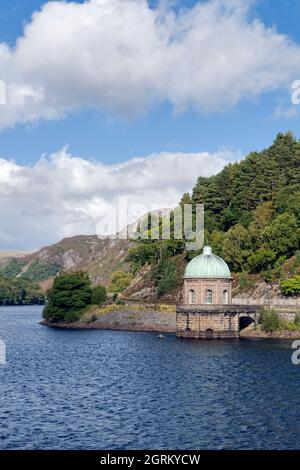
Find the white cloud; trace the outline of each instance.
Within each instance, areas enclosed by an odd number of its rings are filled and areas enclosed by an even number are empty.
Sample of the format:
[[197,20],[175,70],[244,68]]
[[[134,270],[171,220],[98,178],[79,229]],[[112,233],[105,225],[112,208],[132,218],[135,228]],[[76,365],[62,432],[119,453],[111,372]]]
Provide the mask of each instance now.
[[276,106],[274,111],[272,117],[276,119],[293,119],[298,117],[299,115],[299,110],[297,106],[295,105],[287,106],[283,106],[279,105],[277,106]]
[[[32,166],[22,166],[4,159],[0,159],[0,215],[1,219],[0,236],[0,249],[34,249],[46,244],[54,242],[66,236],[96,233],[97,226],[107,211],[118,205],[118,195],[128,196],[129,207],[133,204],[144,204],[148,209],[153,205],[160,207],[171,207],[176,205],[184,192],[192,189],[199,175],[208,176],[221,170],[227,162],[241,158],[241,154],[228,151],[222,151],[212,154],[206,153],[162,153],[140,158],[135,158],[124,163],[109,165],[72,156],[64,149],[48,157],[44,157]],[[130,220],[141,214],[133,213]]]
[[259,20],[250,19],[248,13],[253,0],[211,0],[199,3],[191,9],[183,9],[176,14],[163,2],[158,9],[150,9],[146,0],[89,0],[82,4],[60,1],[46,3],[40,12],[36,12],[18,40],[15,48],[11,48],[6,44],[0,44],[0,78],[7,83],[7,105],[0,108],[0,128],[11,126],[18,122],[30,122],[40,119],[50,119],[59,118],[76,109],[94,107],[108,113],[123,116],[135,116],[146,111],[157,102],[165,100],[171,103],[176,111],[182,111],[189,107],[210,112],[234,106],[244,99],[258,98],[262,93],[290,87],[290,83],[300,75],[300,47],[274,29],[269,29]]

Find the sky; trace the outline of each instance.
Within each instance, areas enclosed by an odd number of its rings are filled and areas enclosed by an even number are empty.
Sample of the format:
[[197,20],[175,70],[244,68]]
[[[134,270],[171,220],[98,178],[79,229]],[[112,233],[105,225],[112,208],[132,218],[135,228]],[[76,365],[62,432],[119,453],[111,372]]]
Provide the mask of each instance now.
[[300,0],[180,0],[174,1],[112,0],[66,1],[46,2],[39,0],[2,0],[0,6],[0,80],[6,85],[6,104],[0,104],[0,250],[33,250],[67,236],[98,232],[107,212],[116,206],[119,196],[126,196],[132,206],[131,220],[151,204],[157,207],[173,207],[184,192],[192,190],[198,176],[209,176],[221,170],[227,162],[239,160],[253,150],[260,150],[270,145],[278,132],[292,130],[299,139],[300,106],[291,103],[292,83],[300,78]]

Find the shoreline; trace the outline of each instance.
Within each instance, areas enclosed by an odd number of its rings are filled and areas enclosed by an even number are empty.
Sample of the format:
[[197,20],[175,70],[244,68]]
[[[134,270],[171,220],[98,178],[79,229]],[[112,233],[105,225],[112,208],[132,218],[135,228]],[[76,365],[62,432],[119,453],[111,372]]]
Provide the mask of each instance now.
[[10,305],[4,304],[0,304],[0,307],[6,307],[4,308],[13,307],[24,307],[29,306],[27,307],[38,306],[44,306],[47,304],[43,303],[36,303],[28,304],[22,303],[24,304],[8,304]]
[[[176,328],[161,326],[159,329],[158,325],[145,325],[119,324],[101,323],[95,322],[91,323],[77,322],[69,323],[51,322],[44,320],[39,323],[40,325],[55,329],[76,330],[108,330],[117,331],[140,332],[165,333],[171,333],[176,334]],[[252,328],[246,331],[241,330],[239,338],[242,339],[261,339],[290,340],[300,339],[300,331],[285,330],[273,332],[265,332],[259,327],[255,329]]]
[[[176,335],[177,330],[176,317],[176,305],[169,306],[148,304],[140,305],[132,304],[128,305],[108,305],[100,307],[93,306],[83,313],[77,321],[69,323],[65,322],[52,322],[49,320],[41,319],[40,324],[49,328],[71,330],[102,330],[161,333],[171,333]],[[281,329],[271,332],[267,332],[263,330],[261,324],[256,326],[252,325],[240,331],[239,336],[240,339],[265,339],[288,340],[300,339],[300,329]]]
[[176,333],[176,329],[169,327],[162,327],[158,328],[158,325],[141,325],[119,324],[101,323],[95,322],[91,323],[75,322],[71,323],[55,322],[51,322],[44,320],[40,322],[40,325],[56,329],[79,330],[107,330],[120,331],[143,332],[166,333]]
[[153,305],[144,306],[138,305],[107,305],[102,307],[93,306],[83,313],[77,321],[71,323],[61,322],[53,322],[44,319],[41,323],[42,325],[54,328],[85,330],[103,330],[128,331],[145,332],[168,333],[176,333],[176,310],[172,307],[167,307],[162,305],[154,307]]
[[250,326],[244,330],[241,330],[240,334],[240,338],[249,339],[267,339],[286,340],[293,339],[291,340],[300,339],[300,330],[279,330],[271,332],[264,332],[259,324],[258,326],[254,328]]

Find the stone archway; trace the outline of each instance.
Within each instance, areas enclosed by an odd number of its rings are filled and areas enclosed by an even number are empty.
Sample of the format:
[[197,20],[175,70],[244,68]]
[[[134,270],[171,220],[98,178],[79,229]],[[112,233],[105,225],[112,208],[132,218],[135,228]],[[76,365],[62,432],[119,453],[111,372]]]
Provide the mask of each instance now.
[[213,339],[214,337],[214,331],[211,329],[207,329],[205,332],[205,339]]
[[255,320],[250,316],[249,316],[244,315],[239,317],[239,331],[240,331],[246,328],[255,323]]

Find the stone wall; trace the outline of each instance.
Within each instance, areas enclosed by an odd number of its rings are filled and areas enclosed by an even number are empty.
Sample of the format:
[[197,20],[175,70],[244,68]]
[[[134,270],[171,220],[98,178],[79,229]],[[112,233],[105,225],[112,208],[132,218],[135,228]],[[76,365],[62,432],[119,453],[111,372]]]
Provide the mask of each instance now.
[[247,291],[239,293],[233,298],[233,303],[238,304],[249,304],[277,306],[283,306],[281,307],[290,306],[300,307],[300,296],[290,297],[286,297],[282,295],[281,290],[279,284],[269,284],[263,281],[256,283],[254,287],[247,289]]
[[232,303],[238,305],[244,304],[247,305],[257,305],[273,307],[277,308],[278,307],[298,307],[298,311],[300,311],[300,297],[290,298],[278,297],[274,297],[270,299],[264,297],[258,298],[250,296],[250,297],[246,294],[243,295],[237,296],[232,299]]
[[232,304],[232,296],[231,279],[212,279],[184,278],[183,300],[183,304],[188,305],[192,303],[190,297],[190,291],[194,291],[194,304],[206,304],[206,294],[207,290],[212,290],[212,304],[217,305],[221,305],[225,303],[223,295],[224,291],[227,291],[227,299],[226,304]]
[[240,323],[240,318],[245,317],[249,318],[251,322],[257,323],[259,315],[256,308],[252,306],[241,306],[225,305],[211,306],[206,305],[188,306],[177,306],[177,317],[176,321],[177,327],[177,337],[200,339],[217,338],[234,338],[239,337]]
[[177,313],[177,336],[180,337],[200,339],[201,338],[231,338],[238,337],[238,319],[237,315],[225,315],[211,314],[207,315],[203,314],[198,314],[188,315]]

